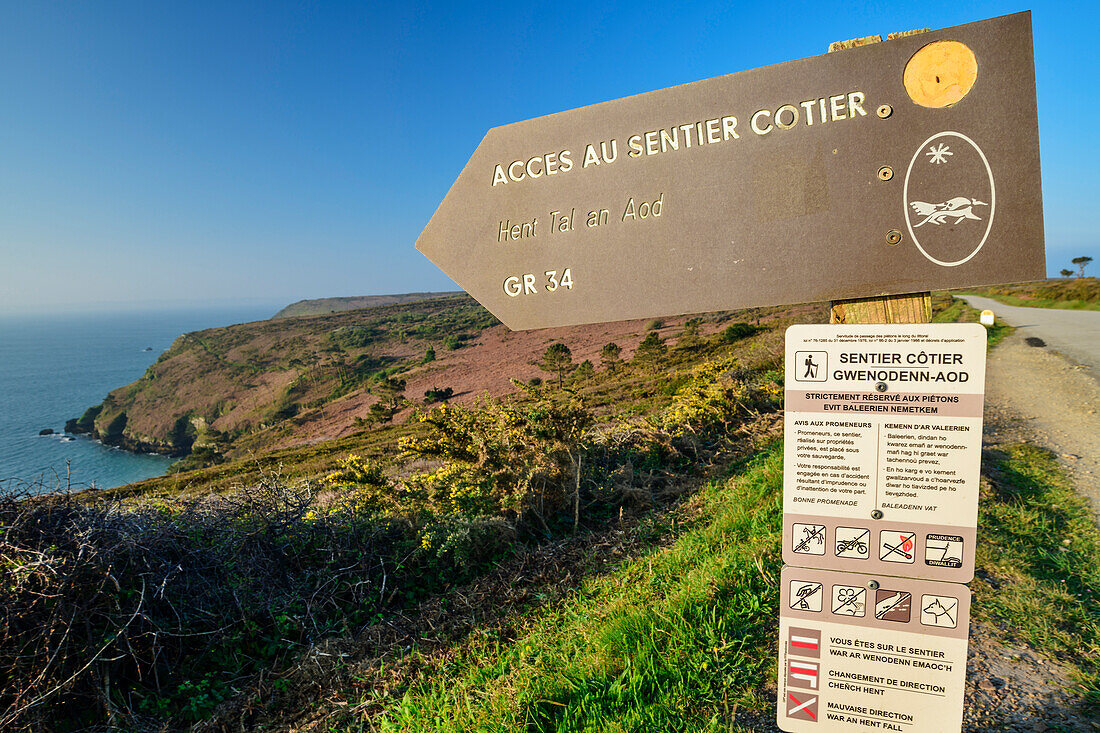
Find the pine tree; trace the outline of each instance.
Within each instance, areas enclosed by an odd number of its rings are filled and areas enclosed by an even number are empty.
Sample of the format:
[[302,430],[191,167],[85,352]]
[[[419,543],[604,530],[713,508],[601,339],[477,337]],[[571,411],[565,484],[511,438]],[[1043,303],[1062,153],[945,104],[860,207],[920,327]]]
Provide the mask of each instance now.
[[635,362],[651,364],[658,364],[664,357],[667,353],[667,347],[663,341],[655,331],[650,331],[640,343],[635,353],[634,358]]
[[601,365],[608,371],[614,373],[621,363],[621,348],[615,342],[610,342],[603,347],[601,351]]
[[700,327],[701,321],[695,317],[686,322],[683,330],[679,335],[675,347],[677,350],[688,351],[694,350],[701,346],[703,342],[700,336]]
[[557,375],[559,389],[563,387],[564,377],[575,369],[577,365],[573,365],[571,350],[563,343],[556,343],[549,346],[538,364],[539,368],[547,372]]
[[574,373],[573,378],[575,382],[583,382],[589,380],[595,375],[595,371],[593,363],[589,360],[586,359],[579,364]]
[[1084,277],[1084,270],[1087,265],[1093,261],[1093,258],[1089,256],[1082,256],[1071,259],[1071,263],[1078,266],[1078,277]]

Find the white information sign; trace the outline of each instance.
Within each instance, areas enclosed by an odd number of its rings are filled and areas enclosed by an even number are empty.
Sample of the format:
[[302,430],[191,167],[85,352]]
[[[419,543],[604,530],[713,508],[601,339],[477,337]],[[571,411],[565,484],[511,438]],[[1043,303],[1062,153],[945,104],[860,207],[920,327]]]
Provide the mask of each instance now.
[[904,731],[908,733],[940,733],[961,728],[968,643],[970,589],[960,584],[788,567],[782,573],[778,677],[778,727],[792,733],[848,732],[857,730]]
[[793,325],[786,332],[784,520],[783,561],[790,565],[968,583],[973,576],[984,396],[986,332],[980,324],[923,324],[855,325]]

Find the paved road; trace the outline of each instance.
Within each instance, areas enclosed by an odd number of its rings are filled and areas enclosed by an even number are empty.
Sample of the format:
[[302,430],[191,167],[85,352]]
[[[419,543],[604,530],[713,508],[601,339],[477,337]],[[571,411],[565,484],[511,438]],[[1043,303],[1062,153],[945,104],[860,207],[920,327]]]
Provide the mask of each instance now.
[[1094,378],[1100,379],[1100,311],[1044,309],[1038,308],[1009,306],[988,298],[973,296],[961,296],[974,308],[991,310],[1006,323],[1017,328],[1023,337],[1033,336],[1041,338],[1050,348],[1059,352],[1074,362],[1087,366]]

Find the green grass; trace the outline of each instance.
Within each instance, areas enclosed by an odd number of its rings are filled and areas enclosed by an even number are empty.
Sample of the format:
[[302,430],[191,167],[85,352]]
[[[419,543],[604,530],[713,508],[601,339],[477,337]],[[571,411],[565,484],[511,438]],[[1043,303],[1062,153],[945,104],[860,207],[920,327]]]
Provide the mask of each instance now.
[[778,608],[782,451],[776,444],[757,456],[727,482],[711,484],[692,500],[698,519],[671,546],[654,549],[606,575],[590,579],[564,605],[534,614],[508,644],[490,632],[477,636],[445,660],[420,659],[427,673],[385,711],[376,724],[383,731],[726,731],[735,709],[763,709],[769,703],[760,696],[760,684],[774,676],[774,632]]
[[1054,454],[1034,446],[1021,444],[1002,448],[987,459],[985,469],[988,481],[983,488],[979,520],[978,574],[974,584],[976,617],[999,626],[1006,635],[1025,641],[1076,668],[1086,701],[1100,706],[1100,535],[1087,501],[1079,495],[1057,465]]

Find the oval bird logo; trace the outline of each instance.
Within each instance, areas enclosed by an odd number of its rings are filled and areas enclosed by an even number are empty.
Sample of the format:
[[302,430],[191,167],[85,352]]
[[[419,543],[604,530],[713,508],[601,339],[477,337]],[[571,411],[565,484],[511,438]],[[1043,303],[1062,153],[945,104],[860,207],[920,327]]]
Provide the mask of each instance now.
[[959,132],[945,131],[929,137],[915,152],[907,170],[903,194],[908,231],[919,251],[931,262],[948,267],[962,265],[977,255],[988,239],[995,213],[995,182],[988,160],[978,145],[969,137]]

